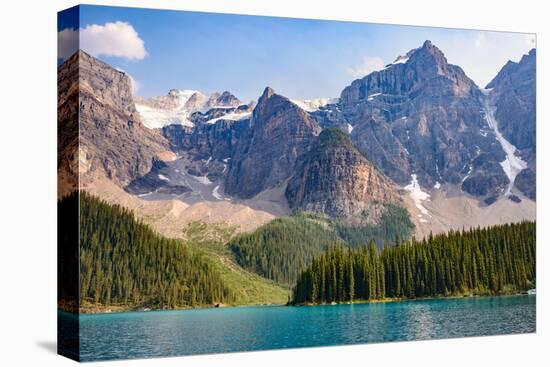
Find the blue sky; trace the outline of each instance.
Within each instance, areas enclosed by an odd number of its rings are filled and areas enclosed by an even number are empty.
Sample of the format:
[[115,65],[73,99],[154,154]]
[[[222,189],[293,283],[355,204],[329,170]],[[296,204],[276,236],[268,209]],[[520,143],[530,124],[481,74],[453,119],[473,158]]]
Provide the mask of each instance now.
[[[535,36],[526,34],[373,24],[190,12],[94,6],[80,6],[80,47],[112,65],[129,73],[136,82],[136,94],[145,96],[164,95],[170,88],[199,90],[205,92],[229,90],[245,101],[257,98],[268,84],[279,93],[292,98],[337,97],[343,88],[353,80],[392,61],[397,57],[429,39],[444,52],[450,62],[461,66],[478,85],[485,86],[508,60],[518,61],[522,55],[535,46]],[[76,28],[73,23],[64,21],[62,16],[59,23],[60,41],[74,39],[67,29]]]

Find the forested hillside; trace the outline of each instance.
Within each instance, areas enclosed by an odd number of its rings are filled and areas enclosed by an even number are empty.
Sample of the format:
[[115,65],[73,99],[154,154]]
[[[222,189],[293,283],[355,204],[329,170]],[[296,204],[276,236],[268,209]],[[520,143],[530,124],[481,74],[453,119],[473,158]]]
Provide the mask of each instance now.
[[354,249],[347,249],[339,245],[331,246],[320,256],[300,275],[293,293],[293,302],[300,303],[348,302],[356,299],[369,300],[388,298],[410,298],[432,296],[446,296],[462,294],[498,294],[514,292],[534,287],[536,274],[536,223],[527,221],[517,224],[508,224],[466,231],[452,231],[446,234],[430,237],[421,241],[415,239],[399,243],[395,246],[386,246],[382,251],[378,250],[374,243]]
[[330,219],[318,214],[297,211],[293,216],[278,218],[257,229],[252,233],[242,235],[229,242],[230,246],[238,262],[243,268],[287,286],[294,285],[300,273],[317,256],[323,253],[329,245],[338,243],[344,246],[354,247],[372,240],[381,247],[387,242],[393,242],[396,237],[403,238],[408,238],[413,227],[406,210],[395,205],[387,205],[387,211],[382,217],[380,225],[370,225],[354,227],[339,221]]
[[229,243],[239,264],[245,269],[290,287],[296,280],[302,269],[309,265],[314,256],[324,251],[327,246],[340,240],[332,230],[326,228],[325,224],[303,214],[299,214],[292,217],[284,217],[278,218],[261,227],[252,233],[242,235]]
[[[185,245],[181,241],[164,238],[136,219],[130,211],[119,206],[109,204],[82,191],[80,195],[80,301],[103,305],[120,304],[131,307],[145,306],[157,308],[174,308],[230,302],[234,300],[234,295],[225,284],[221,276],[203,255]],[[79,200],[77,194],[73,195],[63,200]]]

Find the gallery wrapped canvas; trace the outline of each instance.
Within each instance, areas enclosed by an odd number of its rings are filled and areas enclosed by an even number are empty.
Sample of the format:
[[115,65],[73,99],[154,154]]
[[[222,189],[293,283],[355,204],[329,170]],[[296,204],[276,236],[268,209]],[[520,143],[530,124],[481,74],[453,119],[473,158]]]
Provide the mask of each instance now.
[[536,332],[536,40],[533,34],[498,32],[85,5],[58,13],[58,353],[80,361],[89,361],[478,336]]

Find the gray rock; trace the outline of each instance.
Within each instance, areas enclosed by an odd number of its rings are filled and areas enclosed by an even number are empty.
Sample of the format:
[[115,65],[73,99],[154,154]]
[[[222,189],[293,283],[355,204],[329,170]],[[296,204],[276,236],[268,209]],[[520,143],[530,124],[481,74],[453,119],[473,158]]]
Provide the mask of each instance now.
[[391,181],[380,172],[355,148],[347,135],[334,127],[322,131],[314,146],[288,183],[286,194],[290,207],[325,214],[331,217],[344,219],[353,224],[359,224],[376,223],[384,211],[384,203],[397,202],[398,194],[394,191]]
[[[65,117],[78,118],[78,127],[70,124],[72,129],[79,128],[79,144],[80,176],[82,180],[91,179],[99,175],[104,175],[120,186],[123,187],[136,178],[150,171],[155,158],[170,151],[168,143],[159,131],[154,131],[144,127],[134,105],[130,78],[124,73],[93,57],[82,51],[78,51],[60,66],[60,78],[69,77],[71,71],[78,70],[78,78],[70,78],[70,86],[61,81],[60,93],[66,102],[69,97],[72,103],[64,103],[59,107],[60,115],[59,129],[61,141],[64,134],[71,135],[70,130],[65,131],[64,126],[69,122]],[[65,148],[69,150],[70,144],[63,143]],[[74,115],[77,107],[78,114]]]
[[225,181],[224,189],[227,194],[245,198],[250,198],[266,189],[279,186],[292,176],[296,166],[309,150],[320,131],[318,124],[303,110],[286,98],[275,93],[271,88],[267,87],[264,91],[255,108],[247,130],[238,142],[235,153],[232,158]]

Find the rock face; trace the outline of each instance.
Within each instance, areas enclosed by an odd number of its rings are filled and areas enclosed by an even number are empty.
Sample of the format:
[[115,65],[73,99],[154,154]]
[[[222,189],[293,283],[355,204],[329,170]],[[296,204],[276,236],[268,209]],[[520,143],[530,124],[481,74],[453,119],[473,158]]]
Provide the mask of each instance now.
[[186,151],[192,156],[198,159],[207,159],[210,157],[215,160],[223,161],[229,159],[234,155],[236,148],[241,140],[245,137],[249,122],[248,120],[240,121],[224,120],[220,120],[213,124],[202,124],[198,125],[192,130],[186,128],[180,125],[170,125],[163,128],[163,134],[170,142],[173,149],[177,151]]
[[325,214],[331,217],[370,223],[375,223],[383,211],[384,203],[397,201],[398,195],[394,190],[391,181],[382,174],[356,149],[347,135],[337,128],[329,128],[322,131],[314,146],[289,182],[286,191],[286,196],[291,208],[296,208]]
[[528,54],[523,56],[518,63],[510,61],[502,68],[498,74],[486,87],[488,91],[488,96],[496,108],[495,117],[498,122],[498,127],[503,136],[518,150],[517,154],[529,165],[516,176],[514,183],[516,188],[532,200],[536,200],[536,50],[532,49]]
[[521,151],[526,154],[534,154],[536,150],[536,50],[532,49],[527,55],[524,55],[518,63],[510,61],[503,67],[497,75],[485,88],[490,90],[490,94],[494,101],[496,108],[496,117],[499,123],[499,129],[506,139]]
[[159,194],[168,194],[181,195],[192,190],[188,187],[180,184],[172,185],[167,177],[162,174],[162,170],[167,168],[167,165],[163,161],[155,159],[152,166],[151,170],[145,175],[137,178],[131,182],[124,189],[128,192],[135,195],[146,195],[152,192],[155,192]]
[[296,166],[310,149],[320,131],[318,124],[303,110],[286,98],[276,94],[268,86],[264,91],[253,112],[249,127],[243,137],[239,141],[229,167],[224,187],[225,193],[242,198],[250,198],[266,189],[276,187],[284,183],[294,172]]
[[58,175],[58,196],[60,198],[78,189],[79,179],[79,175],[78,171],[79,165],[79,128],[78,115],[79,103],[78,80],[79,76],[78,67],[78,54],[76,54],[66,62],[58,67],[58,124],[57,129],[58,143],[57,153]]
[[[475,176],[477,180],[462,188],[475,196],[497,195],[508,182],[501,167],[494,164],[504,160],[504,152],[486,121],[481,100],[484,96],[473,81],[467,77],[461,68],[448,63],[443,53],[428,40],[420,48],[414,49],[379,71],[374,72],[361,79],[356,80],[341,92],[341,111],[347,122],[352,126],[351,137],[358,149],[387,175],[400,185],[408,183],[412,174],[416,174],[421,185],[429,188],[439,183],[460,184]],[[496,170],[489,178],[484,173],[488,163]],[[478,157],[483,157],[484,165],[473,163]],[[491,188],[488,193],[484,188]]]
[[[78,138],[79,142],[79,163],[78,167],[81,180],[93,179],[97,175],[104,175],[121,187],[150,171],[155,157],[166,157],[170,155],[168,143],[160,132],[151,130],[143,126],[134,105],[130,78],[125,74],[96,59],[82,51],[79,51],[60,66],[60,76],[68,75],[76,69],[78,73],[78,78],[71,78],[71,85],[60,88],[59,125],[60,130],[67,124],[66,117],[70,116],[71,121],[76,117],[79,124]],[[75,103],[79,112],[75,115]],[[61,141],[64,133],[60,133]]]

